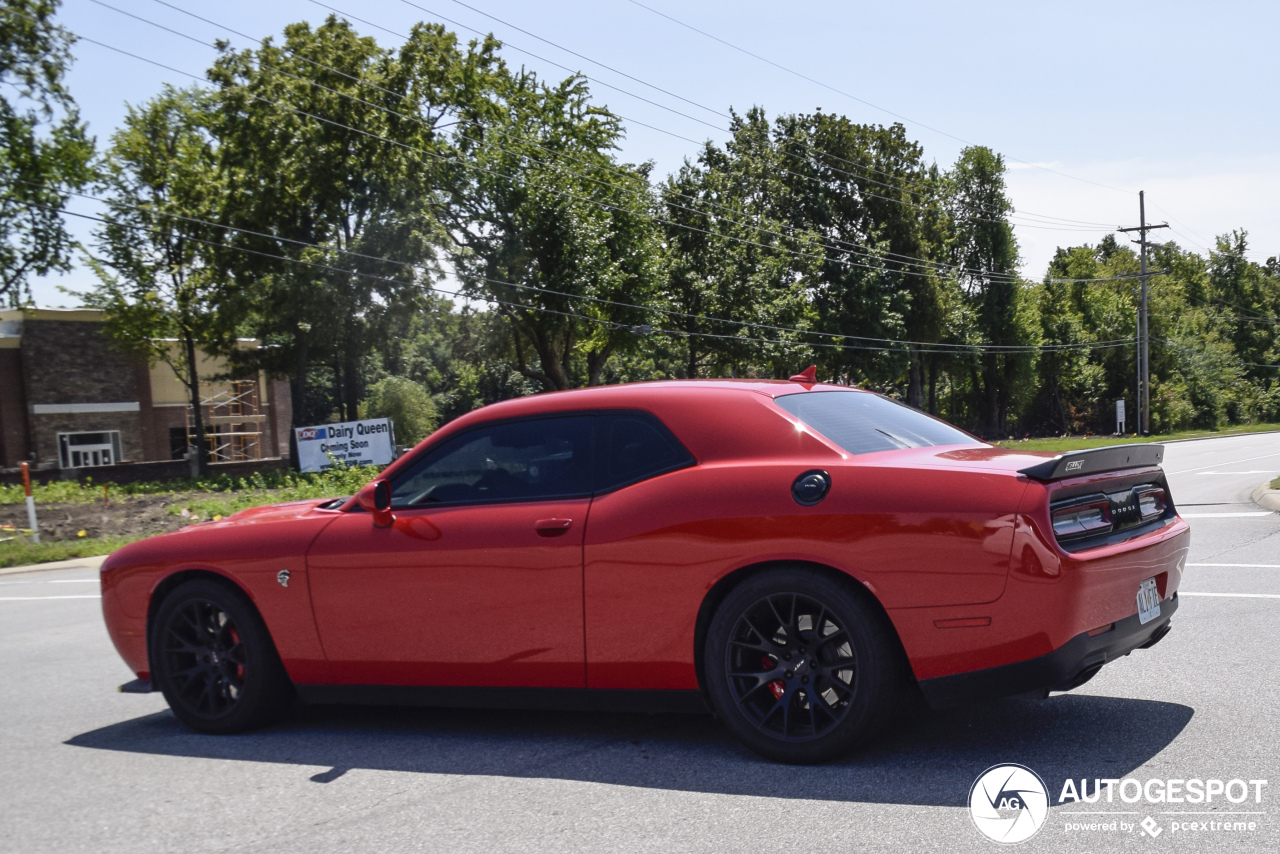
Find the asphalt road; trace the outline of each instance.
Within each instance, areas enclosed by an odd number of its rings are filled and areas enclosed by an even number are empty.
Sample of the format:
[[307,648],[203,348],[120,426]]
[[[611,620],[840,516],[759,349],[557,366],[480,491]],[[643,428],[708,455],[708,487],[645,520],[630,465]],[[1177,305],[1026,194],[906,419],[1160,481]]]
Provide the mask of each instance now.
[[[103,627],[91,568],[0,575],[0,851],[363,852],[647,851],[712,852],[992,851],[1001,848],[978,834],[966,807],[970,785],[983,770],[998,763],[1021,762],[1045,778],[1053,805],[1039,833],[1020,847],[1038,851],[1280,851],[1280,517],[1250,504],[1251,489],[1280,472],[1280,434],[1170,444],[1165,462],[1176,501],[1193,526],[1193,547],[1173,632],[1158,646],[1109,665],[1087,686],[1045,701],[1009,700],[961,711],[906,714],[875,748],[826,767],[783,767],[756,759],[704,717],[312,708],[267,731],[236,737],[195,736],[176,723],[159,695],[120,695],[114,687],[132,677],[116,655]],[[1210,805],[1056,803],[1065,779],[1268,779],[1260,803],[1230,804],[1221,795]],[[1068,830],[1068,823],[1138,823],[1149,815],[1157,822],[1158,837],[1134,830]],[[1256,823],[1253,831],[1213,830],[1222,819]],[[1196,821],[1196,830],[1171,830],[1170,821]]]

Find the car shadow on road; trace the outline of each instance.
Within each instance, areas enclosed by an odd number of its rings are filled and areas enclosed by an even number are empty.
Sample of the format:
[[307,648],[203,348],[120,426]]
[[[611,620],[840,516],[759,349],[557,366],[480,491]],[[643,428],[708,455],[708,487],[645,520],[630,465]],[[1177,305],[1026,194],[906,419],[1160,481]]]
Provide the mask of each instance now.
[[964,806],[974,777],[993,764],[1017,762],[1042,775],[1055,802],[1065,779],[1122,778],[1159,753],[1185,728],[1195,712],[1187,706],[1165,702],[1084,695],[1065,695],[1046,700],[1006,700],[964,709],[934,711],[916,707],[901,715],[874,745],[837,762],[818,767],[784,766],[762,760],[738,745],[710,716],[570,713],[356,707],[304,707],[273,728],[235,736],[206,736],[189,732],[166,710],[74,736],[65,743],[79,747],[168,756],[279,763],[328,769],[309,778],[320,785],[334,781],[353,768],[417,773],[549,778],[694,792],[909,805]]

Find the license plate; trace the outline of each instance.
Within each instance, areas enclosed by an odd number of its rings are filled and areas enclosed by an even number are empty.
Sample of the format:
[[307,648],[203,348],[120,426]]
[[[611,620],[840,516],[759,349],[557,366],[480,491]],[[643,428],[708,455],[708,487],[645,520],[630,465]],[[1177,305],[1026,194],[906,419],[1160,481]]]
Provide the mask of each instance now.
[[1160,599],[1155,579],[1150,577],[1141,583],[1137,594],[1137,605],[1140,624],[1144,624],[1160,616]]

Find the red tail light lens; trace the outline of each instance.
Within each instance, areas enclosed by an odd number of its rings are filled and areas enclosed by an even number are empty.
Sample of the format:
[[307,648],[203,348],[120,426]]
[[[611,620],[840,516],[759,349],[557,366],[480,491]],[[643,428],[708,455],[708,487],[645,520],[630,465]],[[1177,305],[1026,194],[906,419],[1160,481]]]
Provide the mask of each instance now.
[[1167,509],[1166,492],[1161,488],[1151,487],[1153,488],[1140,489],[1138,493],[1138,501],[1142,519],[1146,521],[1164,516]]
[[1074,505],[1056,510],[1052,513],[1052,522],[1055,535],[1058,539],[1068,539],[1111,531],[1113,524],[1110,502],[1104,499],[1097,501]]

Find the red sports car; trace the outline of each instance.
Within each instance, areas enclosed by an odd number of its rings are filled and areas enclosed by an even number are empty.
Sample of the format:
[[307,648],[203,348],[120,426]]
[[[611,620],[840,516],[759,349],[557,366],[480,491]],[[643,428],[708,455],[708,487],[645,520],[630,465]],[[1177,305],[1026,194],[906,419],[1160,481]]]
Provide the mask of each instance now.
[[286,711],[291,700],[435,705],[661,709],[709,707],[737,737],[764,756],[795,763],[829,758],[867,739],[913,685],[935,706],[1079,686],[1109,660],[1157,643],[1169,629],[1190,533],[1172,504],[1156,445],[1131,445],[1051,456],[1003,450],[879,394],[814,382],[811,370],[788,381],[675,381],[592,388],[507,401],[477,410],[443,427],[350,498],[257,508],[129,545],[110,556],[101,569],[102,601],[108,633],[138,680],[124,690],[161,690],[178,719],[201,732],[231,732],[259,725]]

